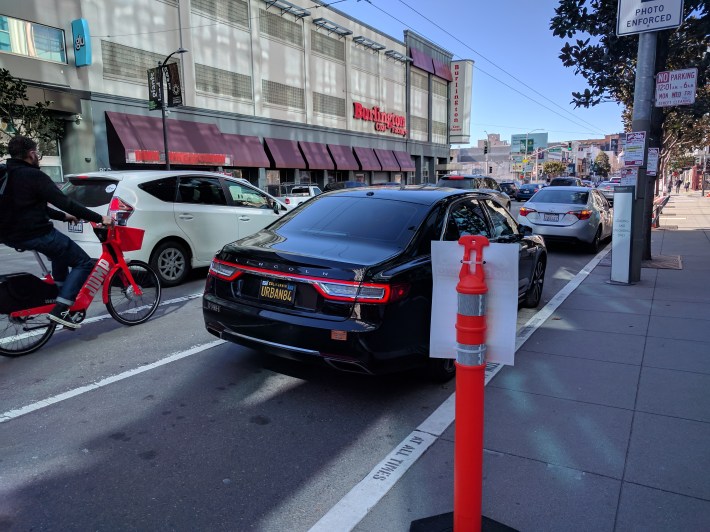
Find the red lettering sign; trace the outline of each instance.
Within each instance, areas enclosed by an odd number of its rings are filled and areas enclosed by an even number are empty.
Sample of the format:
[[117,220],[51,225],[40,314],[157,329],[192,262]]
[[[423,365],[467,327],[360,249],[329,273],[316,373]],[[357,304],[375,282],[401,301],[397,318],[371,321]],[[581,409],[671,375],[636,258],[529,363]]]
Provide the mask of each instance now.
[[365,121],[371,121],[375,123],[374,127],[376,131],[389,131],[398,135],[406,136],[407,132],[406,127],[406,117],[404,116],[382,112],[379,107],[375,106],[371,108],[364,108],[361,103],[353,102],[353,118]]

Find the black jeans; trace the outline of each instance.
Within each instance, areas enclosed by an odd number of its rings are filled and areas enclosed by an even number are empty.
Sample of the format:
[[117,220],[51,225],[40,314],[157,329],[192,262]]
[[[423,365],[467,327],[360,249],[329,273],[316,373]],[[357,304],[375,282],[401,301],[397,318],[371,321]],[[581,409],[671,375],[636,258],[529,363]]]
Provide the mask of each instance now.
[[83,284],[93,269],[94,262],[84,250],[68,237],[55,229],[53,229],[45,235],[24,241],[16,241],[7,244],[11,247],[26,250],[34,250],[47,256],[52,264],[52,275],[59,288],[59,292],[56,302],[71,305],[74,301]]

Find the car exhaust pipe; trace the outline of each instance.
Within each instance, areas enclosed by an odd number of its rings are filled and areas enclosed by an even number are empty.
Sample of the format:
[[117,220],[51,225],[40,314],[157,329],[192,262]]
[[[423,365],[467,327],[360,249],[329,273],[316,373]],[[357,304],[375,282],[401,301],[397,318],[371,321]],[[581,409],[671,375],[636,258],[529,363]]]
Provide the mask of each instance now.
[[347,361],[339,359],[329,358],[325,357],[324,360],[327,364],[333,368],[339,371],[353,373],[372,375],[372,372],[358,362]]

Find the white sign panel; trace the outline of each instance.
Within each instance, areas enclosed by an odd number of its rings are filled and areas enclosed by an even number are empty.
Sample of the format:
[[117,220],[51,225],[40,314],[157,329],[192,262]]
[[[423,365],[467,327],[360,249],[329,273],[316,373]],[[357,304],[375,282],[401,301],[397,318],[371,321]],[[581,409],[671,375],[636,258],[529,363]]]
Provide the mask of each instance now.
[[656,176],[658,171],[659,154],[660,150],[659,148],[649,148],[648,151],[647,167],[646,174],[650,176]]
[[617,27],[616,35],[621,36],[680,27],[683,19],[683,0],[618,0]]
[[[484,249],[484,266],[485,278],[488,289],[487,300],[487,312],[486,361],[511,365],[514,361],[518,300],[518,257],[519,249],[518,245],[492,243]],[[456,358],[456,335],[457,297],[456,286],[459,280],[459,274],[464,253],[464,247],[453,241],[432,241],[433,291],[430,342],[430,356],[436,358]]]
[[473,60],[451,61],[452,81],[449,85],[451,103],[449,121],[449,135],[451,144],[470,144],[470,138],[471,104],[472,92]]
[[656,76],[655,106],[659,107],[683,105],[692,105],[695,101],[698,72],[698,68],[692,68],[680,70],[659,72]]
[[630,279],[631,263],[632,220],[634,189],[630,187],[616,187],[614,195],[614,214],[612,234],[612,252],[611,281],[629,284]]
[[631,167],[629,168],[622,168],[620,171],[620,185],[625,186],[636,186],[638,177],[638,167]]
[[624,164],[626,167],[633,166],[643,166],[644,162],[644,154],[646,133],[642,131],[640,132],[634,132],[626,133],[626,149],[624,155]]

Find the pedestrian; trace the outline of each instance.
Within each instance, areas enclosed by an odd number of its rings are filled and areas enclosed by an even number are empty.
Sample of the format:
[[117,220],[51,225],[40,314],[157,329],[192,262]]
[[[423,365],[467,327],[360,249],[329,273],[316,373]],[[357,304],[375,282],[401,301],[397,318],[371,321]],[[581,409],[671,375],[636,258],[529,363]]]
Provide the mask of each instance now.
[[[52,264],[52,276],[60,291],[48,318],[69,328],[79,328],[78,324],[74,323],[69,310],[83,284],[93,269],[93,262],[89,255],[71,239],[54,228],[51,220],[74,222],[83,219],[107,225],[112,223],[112,219],[92,211],[63,194],[47,174],[39,169],[40,154],[35,141],[25,136],[15,136],[8,142],[8,150],[11,158],[7,161],[7,174],[2,193],[7,195],[2,200],[3,208],[0,214],[0,242],[16,249],[37,251],[47,256]],[[67,212],[50,208],[50,204]]]
[[686,180],[684,187],[687,194],[689,191],[690,183],[689,179],[687,182]]
[[681,178],[677,178],[676,182],[675,183],[675,190],[676,194],[679,194],[680,189],[682,182]]
[[666,195],[670,196],[671,195],[672,187],[672,178],[669,178],[669,179],[666,186]]

